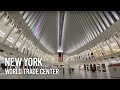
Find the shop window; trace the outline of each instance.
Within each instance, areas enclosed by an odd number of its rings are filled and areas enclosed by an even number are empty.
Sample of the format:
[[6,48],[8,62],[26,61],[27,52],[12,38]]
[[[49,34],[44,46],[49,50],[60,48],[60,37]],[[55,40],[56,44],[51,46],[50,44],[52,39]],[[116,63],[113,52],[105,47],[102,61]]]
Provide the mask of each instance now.
[[102,64],[102,71],[105,72],[106,72],[106,69],[105,64]]
[[101,71],[100,64],[97,64],[97,70],[100,71]]

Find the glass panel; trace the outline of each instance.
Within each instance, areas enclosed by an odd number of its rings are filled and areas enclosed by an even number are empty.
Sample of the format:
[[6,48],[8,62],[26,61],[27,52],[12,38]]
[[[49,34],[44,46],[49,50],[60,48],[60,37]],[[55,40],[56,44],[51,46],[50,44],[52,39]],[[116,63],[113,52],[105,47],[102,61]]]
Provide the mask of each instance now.
[[104,11],[104,13],[112,25],[113,23],[114,25],[114,21],[111,16],[109,12],[108,11]]
[[119,18],[116,12],[115,11],[111,11],[111,12],[117,21],[118,19],[119,21]]
[[102,30],[106,30],[106,28],[102,20],[97,12],[94,12],[94,14],[100,24],[102,28]]
[[111,11],[108,11],[110,15],[111,16],[113,21],[116,22],[117,21],[115,17],[114,16]]
[[34,12],[31,11],[25,22],[28,23],[29,22],[31,18],[34,13]]
[[23,14],[23,19],[26,19],[29,13],[29,11],[26,11],[24,15]]
[[93,20],[94,20],[95,23],[98,28],[99,32],[103,32],[102,27],[101,28],[100,24],[95,16],[93,12],[90,12],[91,15]]
[[110,27],[110,25],[108,21],[102,11],[98,11],[98,12],[100,15],[102,19],[107,27]]

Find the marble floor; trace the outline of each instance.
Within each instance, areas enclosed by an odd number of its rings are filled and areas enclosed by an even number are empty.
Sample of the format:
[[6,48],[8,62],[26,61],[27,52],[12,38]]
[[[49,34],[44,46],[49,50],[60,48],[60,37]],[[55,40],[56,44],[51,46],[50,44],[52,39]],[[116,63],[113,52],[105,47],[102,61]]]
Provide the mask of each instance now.
[[65,72],[63,75],[62,71],[60,74],[56,75],[10,75],[0,74],[0,79],[115,79],[117,78],[112,78],[108,76],[106,72],[98,72],[84,71],[77,71],[79,72],[72,71],[71,74],[69,72]]

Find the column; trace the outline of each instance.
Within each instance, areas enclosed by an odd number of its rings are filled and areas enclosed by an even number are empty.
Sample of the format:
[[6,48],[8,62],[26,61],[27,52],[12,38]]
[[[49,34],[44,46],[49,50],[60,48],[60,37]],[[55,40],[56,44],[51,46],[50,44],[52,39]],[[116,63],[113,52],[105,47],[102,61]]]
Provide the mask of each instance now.
[[101,44],[98,45],[101,47],[101,48],[104,54],[105,55],[106,55],[105,50]]
[[113,38],[117,43],[120,49],[120,43],[118,39],[114,36],[113,37]]
[[110,64],[107,62],[105,62],[106,71],[108,79],[110,79],[110,74],[108,65]]
[[22,32],[14,42],[11,47],[13,48],[16,44],[22,34]]
[[[22,48],[27,40],[27,37],[21,45],[19,49],[20,52]],[[24,38],[25,38],[25,37],[24,36]]]
[[0,43],[4,43],[12,31],[15,27],[14,25],[12,28],[13,29],[8,30],[8,32],[5,36],[2,42]]
[[26,43],[27,41],[28,43],[27,37],[20,49],[20,51],[21,51],[23,47]]
[[4,25],[6,26],[11,22],[9,21],[13,19],[9,19],[7,23]]
[[34,56],[33,55],[32,49],[33,50],[34,50],[34,46],[32,46],[32,48],[30,52],[30,57]]
[[[114,53],[110,44],[106,42],[109,47],[111,51],[111,54]],[[115,56],[114,58],[117,60]]]
[[87,71],[87,65],[84,64],[84,70]]
[[0,20],[1,20],[5,13],[3,11],[3,13],[0,18]]
[[110,49],[112,55],[113,51],[110,45],[106,40],[105,42]]
[[97,73],[99,72],[98,69],[98,62],[96,65],[96,69]]
[[103,71],[102,67],[102,63],[100,63],[100,68],[101,72],[103,72],[102,69]]

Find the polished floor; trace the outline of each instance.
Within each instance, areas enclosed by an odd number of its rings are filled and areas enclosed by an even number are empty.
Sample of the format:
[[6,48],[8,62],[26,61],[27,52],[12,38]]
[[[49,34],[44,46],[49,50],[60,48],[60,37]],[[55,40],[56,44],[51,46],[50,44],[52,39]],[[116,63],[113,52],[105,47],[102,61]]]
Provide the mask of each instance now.
[[65,72],[63,75],[62,71],[59,75],[8,75],[0,74],[0,79],[120,79],[118,78],[112,78],[105,72],[98,72],[84,71],[77,71],[79,72],[72,71],[71,74],[69,72]]

